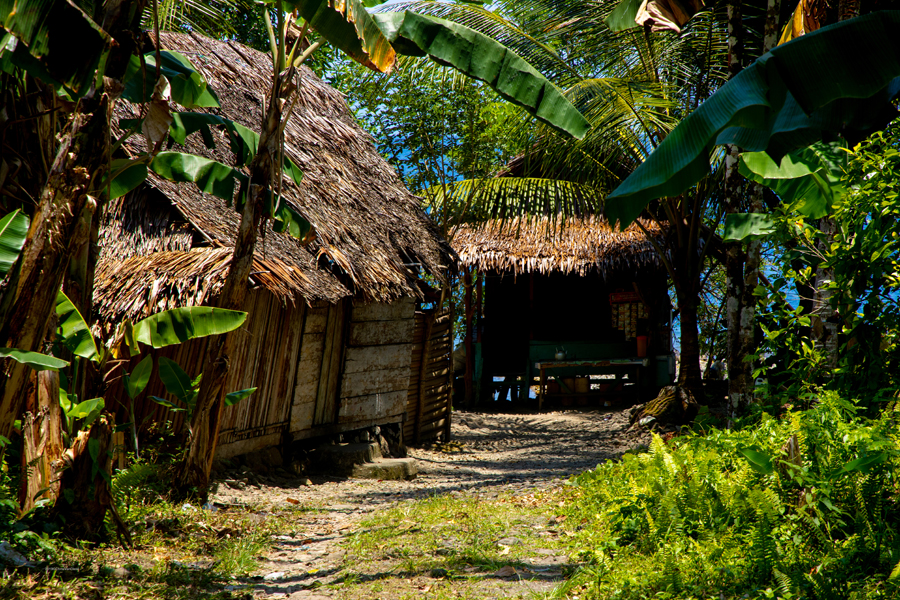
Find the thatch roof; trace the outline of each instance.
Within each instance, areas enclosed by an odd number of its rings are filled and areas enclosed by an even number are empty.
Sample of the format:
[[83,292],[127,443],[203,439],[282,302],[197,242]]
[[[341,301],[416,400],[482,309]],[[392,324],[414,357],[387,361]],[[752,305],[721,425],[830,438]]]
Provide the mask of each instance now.
[[[518,218],[505,221],[494,220],[479,224],[462,225],[453,236],[452,244],[459,256],[461,264],[488,272],[508,273],[517,275],[531,273],[547,274],[554,273],[585,275],[598,272],[605,276],[610,272],[624,270],[662,270],[663,266],[658,254],[644,233],[634,223],[624,231],[614,230],[604,218],[597,216],[569,217],[565,222],[551,222],[547,217],[526,219]],[[641,224],[661,241],[663,231],[653,222],[641,220]]]
[[[270,224],[258,240],[253,280],[288,301],[335,301],[351,294],[382,302],[421,294],[420,268],[443,279],[454,254],[391,167],[377,153],[372,138],[358,126],[341,95],[303,67],[296,104],[285,129],[285,152],[305,174],[299,186],[285,176],[283,183],[283,197],[315,226],[316,239],[305,246],[287,235],[273,232]],[[151,189],[142,188],[111,204],[101,233],[102,259],[97,271],[96,304],[102,319],[136,318],[162,306],[199,304],[219,290],[227,273],[229,254],[239,225],[239,215],[221,199],[198,191],[194,184],[172,183],[151,173],[147,181]],[[161,48],[185,53],[217,93],[222,108],[206,109],[259,132],[273,68],[267,55],[234,42],[215,41],[195,34],[162,34]],[[216,147],[208,150],[197,133],[188,138],[185,147],[175,146],[170,149],[201,155],[232,165],[236,163],[223,132],[213,130]],[[135,134],[123,148],[128,155],[144,151],[143,137]],[[138,107],[120,101],[115,114],[119,118],[135,117]]]

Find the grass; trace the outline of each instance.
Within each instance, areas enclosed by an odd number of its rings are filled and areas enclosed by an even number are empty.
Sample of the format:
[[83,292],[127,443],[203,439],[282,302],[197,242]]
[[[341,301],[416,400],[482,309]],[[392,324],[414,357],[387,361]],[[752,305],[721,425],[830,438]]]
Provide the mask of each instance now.
[[256,569],[261,556],[270,548],[273,535],[293,532],[298,515],[310,511],[307,507],[290,505],[277,511],[264,511],[257,507],[245,507],[214,511],[183,505],[176,505],[157,499],[152,504],[131,506],[124,516],[132,529],[134,549],[124,549],[114,544],[102,544],[87,549],[60,544],[49,562],[50,570],[31,574],[7,573],[0,575],[0,599],[101,598],[164,598],[174,600],[231,600],[243,597],[248,588],[243,578]]
[[[531,588],[537,587],[547,591],[571,569],[566,560],[567,547],[558,530],[557,513],[561,501],[570,491],[558,488],[550,491],[522,495],[502,494],[495,497],[443,495],[401,504],[361,523],[361,529],[347,539],[341,586],[354,588],[354,597],[419,598],[426,592],[429,598],[482,598],[508,594],[532,596]],[[519,590],[513,589],[520,581],[530,582]]]

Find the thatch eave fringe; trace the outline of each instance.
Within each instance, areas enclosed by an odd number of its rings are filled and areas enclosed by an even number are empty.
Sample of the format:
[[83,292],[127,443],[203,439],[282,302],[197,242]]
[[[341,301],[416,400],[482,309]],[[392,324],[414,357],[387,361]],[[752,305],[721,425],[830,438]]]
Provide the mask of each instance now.
[[[463,225],[453,235],[453,246],[459,256],[460,264],[482,270],[518,275],[531,273],[546,274],[555,273],[585,275],[594,272],[606,273],[625,269],[640,270],[661,270],[664,264],[650,241],[638,227],[633,225],[622,231],[614,230],[604,218],[596,216],[581,217],[573,217],[558,222],[545,217],[514,218],[505,221],[493,220],[484,223]],[[665,232],[654,222],[641,220],[641,224],[661,242]]]

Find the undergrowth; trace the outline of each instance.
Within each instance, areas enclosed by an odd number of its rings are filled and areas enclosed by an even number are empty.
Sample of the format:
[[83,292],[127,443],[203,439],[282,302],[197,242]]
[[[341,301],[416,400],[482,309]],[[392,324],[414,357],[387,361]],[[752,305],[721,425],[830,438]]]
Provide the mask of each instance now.
[[585,598],[813,598],[818,599],[900,597],[900,545],[897,477],[900,472],[900,456],[895,423],[898,413],[888,410],[877,421],[858,417],[855,404],[825,393],[814,408],[775,419],[765,416],[752,428],[731,432],[714,430],[703,436],[684,436],[667,443],[655,436],[647,453],[626,455],[620,462],[608,462],[573,479],[578,496],[567,505],[568,523],[577,525],[574,540],[576,556],[588,565],[558,591],[558,595]]

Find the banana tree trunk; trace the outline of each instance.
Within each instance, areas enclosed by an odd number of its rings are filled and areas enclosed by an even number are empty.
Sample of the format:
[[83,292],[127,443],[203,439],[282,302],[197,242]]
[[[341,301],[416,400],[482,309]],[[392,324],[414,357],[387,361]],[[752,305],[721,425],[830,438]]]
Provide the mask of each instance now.
[[[21,258],[21,267],[16,295],[1,335],[4,346],[40,352],[48,332],[48,324],[54,312],[56,294],[62,283],[72,251],[88,239],[91,229],[83,224],[90,224],[98,204],[96,198],[89,195],[92,174],[101,169],[109,137],[108,98],[104,94],[91,111],[74,113],[67,124],[37,210],[33,217]],[[20,416],[31,368],[7,359],[0,374],[0,435],[10,438],[14,420]]]
[[[267,188],[280,177],[279,158],[282,145],[282,108],[293,70],[290,69],[274,77],[257,153],[250,167],[252,182],[243,208],[234,251],[226,280],[216,304],[223,309],[242,310],[245,304],[258,230],[264,218],[261,210]],[[203,499],[207,496],[211,468],[224,409],[225,383],[229,374],[236,332],[214,337],[209,342],[200,388],[191,422],[191,436],[187,453],[176,476],[176,487],[183,495],[196,495]]]

